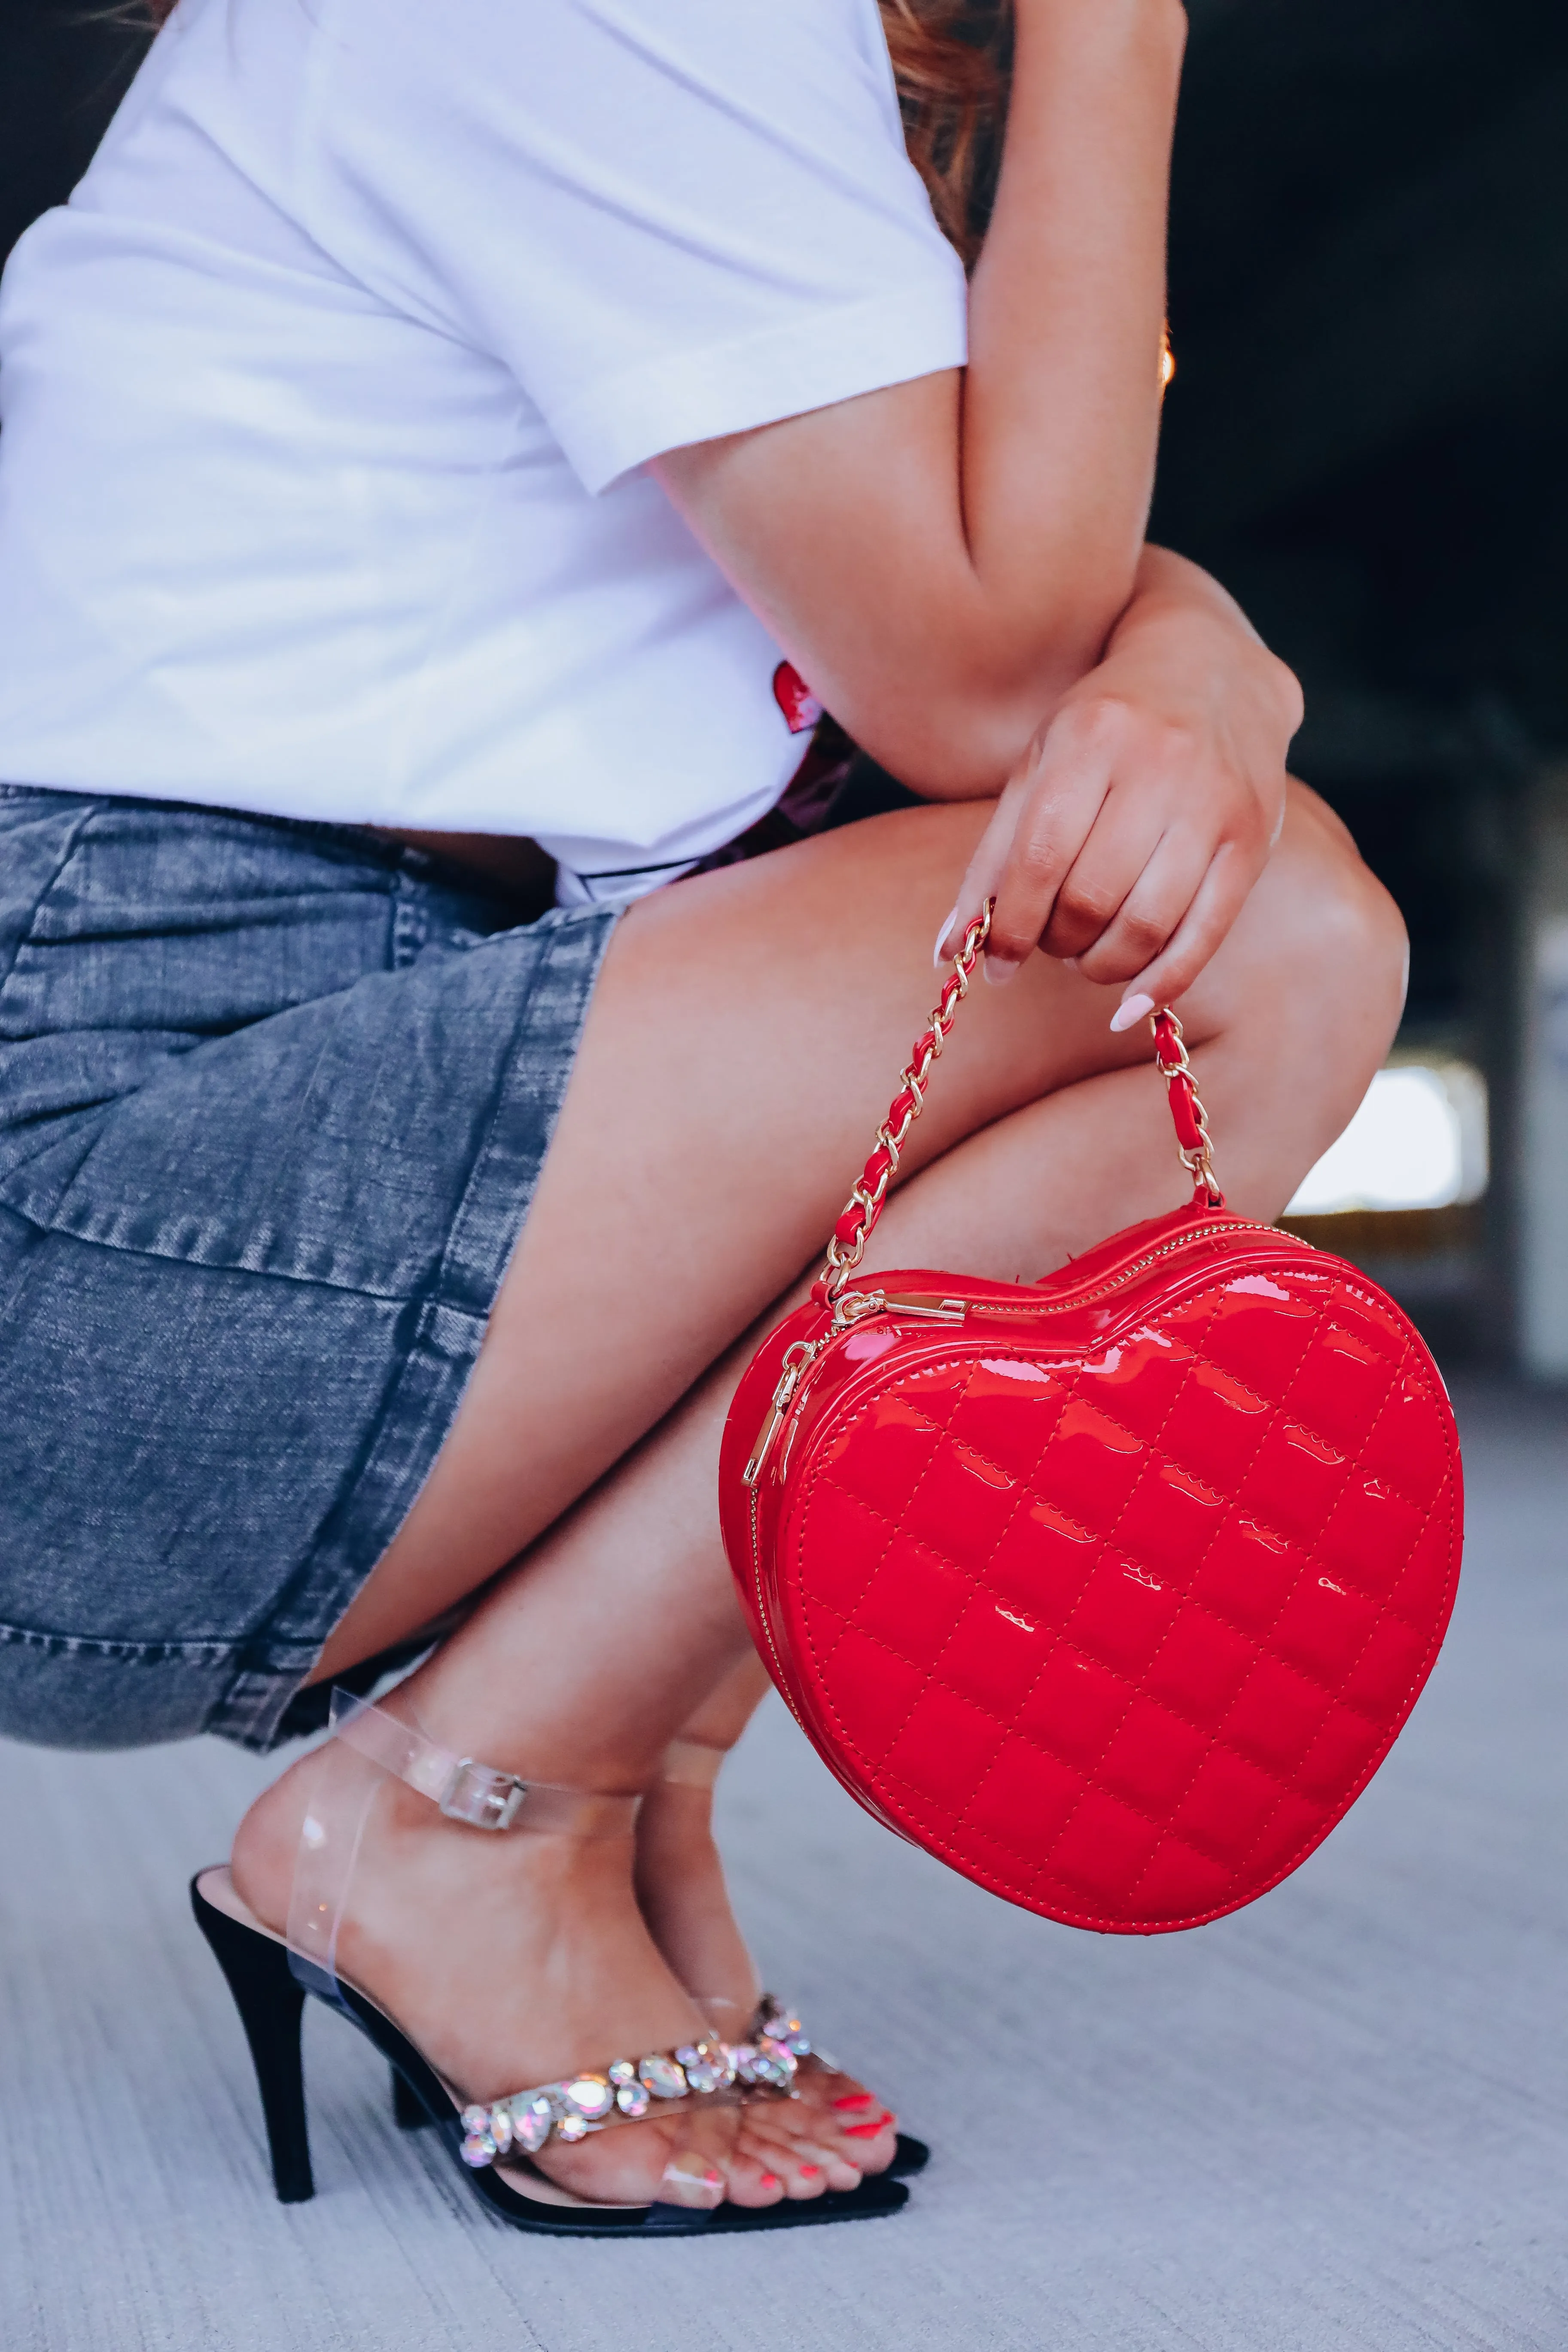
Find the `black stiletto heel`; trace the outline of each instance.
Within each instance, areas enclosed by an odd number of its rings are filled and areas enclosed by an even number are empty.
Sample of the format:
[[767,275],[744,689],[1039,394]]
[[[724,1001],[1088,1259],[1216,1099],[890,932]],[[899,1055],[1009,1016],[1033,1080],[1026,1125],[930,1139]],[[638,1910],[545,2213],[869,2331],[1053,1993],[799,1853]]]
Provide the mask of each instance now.
[[394,2117],[398,2127],[405,2131],[424,2128],[435,2120],[395,2067],[390,2070],[392,2085]]
[[303,2084],[301,2033],[304,1990],[291,1973],[286,1947],[257,1936],[205,1898],[194,1881],[191,1891],[195,1916],[226,1978],[238,2011],[254,2063],[267,2130],[277,2198],[283,2203],[308,2201],[314,2194]]

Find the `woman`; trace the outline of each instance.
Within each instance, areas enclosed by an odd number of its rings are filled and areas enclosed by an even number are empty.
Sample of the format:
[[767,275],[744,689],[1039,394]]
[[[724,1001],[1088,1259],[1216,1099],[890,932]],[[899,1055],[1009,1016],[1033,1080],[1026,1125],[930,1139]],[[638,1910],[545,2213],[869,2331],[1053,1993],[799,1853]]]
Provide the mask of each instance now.
[[[1176,0],[1017,0],[1005,144],[990,226],[968,281],[960,253],[993,93],[986,58],[910,0],[181,0],[71,205],[35,226],[12,259],[0,308],[0,905],[1,1728],[28,1739],[113,1747],[215,1731],[262,1748],[324,1720],[326,1690],[439,1643],[414,1675],[252,1808],[202,1913],[261,2042],[289,2169],[287,1927],[307,1982],[342,1983],[438,2112],[716,2039],[758,1996],[710,1836],[708,1782],[763,1687],[724,1568],[714,1507],[718,1432],[739,1370],[819,1248],[924,1002],[932,954],[994,893],[987,975],[910,1148],[870,1259],[1025,1279],[1181,1197],[1142,1014],[1178,1000],[1237,1208],[1271,1218],[1357,1104],[1399,1017],[1403,933],[1340,824],[1283,770],[1298,690],[1214,582],[1143,541],[1162,389],[1163,203],[1184,17]],[[626,2131],[552,2128],[500,2201],[525,2226],[728,2225],[890,2209],[893,2117],[822,2063],[798,2068],[794,2100],[648,2099],[622,2068]],[[816,698],[913,795],[910,805],[742,861],[718,856],[779,798]],[[511,2127],[468,2118],[477,2181]],[[516,1777],[549,1789],[500,1837]]]

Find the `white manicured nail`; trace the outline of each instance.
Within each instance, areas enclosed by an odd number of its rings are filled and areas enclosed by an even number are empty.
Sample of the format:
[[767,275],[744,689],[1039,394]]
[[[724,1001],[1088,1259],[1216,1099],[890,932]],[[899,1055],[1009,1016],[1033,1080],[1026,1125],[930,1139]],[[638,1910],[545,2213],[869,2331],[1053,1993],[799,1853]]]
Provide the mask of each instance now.
[[933,968],[940,969],[944,960],[942,951],[944,944],[958,915],[960,902],[956,901],[943,921],[938,932],[932,957]]
[[1017,961],[987,954],[984,963],[984,977],[992,987],[1001,987],[1010,983],[1022,967]]
[[1110,1027],[1113,1033],[1124,1033],[1154,1011],[1153,1000],[1146,994],[1139,993],[1124,1000],[1111,1018]]
[[668,2164],[662,2176],[658,2201],[700,2210],[712,2210],[724,2200],[725,2188],[721,2174],[698,2156],[681,2155]]

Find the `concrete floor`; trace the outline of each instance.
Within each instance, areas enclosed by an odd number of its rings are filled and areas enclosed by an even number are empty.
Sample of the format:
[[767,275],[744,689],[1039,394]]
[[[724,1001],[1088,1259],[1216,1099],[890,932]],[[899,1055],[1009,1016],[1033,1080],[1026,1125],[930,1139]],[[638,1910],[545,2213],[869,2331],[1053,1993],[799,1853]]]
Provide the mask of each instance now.
[[1473,1533],[1450,1646],[1393,1760],[1348,1822],[1289,1885],[1249,1912],[1196,1935],[1142,1943],[1096,1940],[1012,1911],[883,1833],[844,1798],[773,1706],[737,1759],[723,1801],[742,1907],[771,1975],[938,2148],[906,2214],[874,2225],[713,2243],[600,2247],[521,2237],[489,2222],[388,2119],[384,2076],[354,2035],[321,2012],[308,2028],[319,2197],[300,2209],[272,2204],[263,2178],[258,2115],[237,2023],[184,1906],[186,1873],[222,1853],[232,1820],[265,1768],[215,1743],[104,1759],[0,1748],[0,2344],[12,2352],[1561,2352],[1568,2344],[1568,2041],[1564,2034],[1568,1789],[1568,1408],[1483,1388],[1462,1395]]

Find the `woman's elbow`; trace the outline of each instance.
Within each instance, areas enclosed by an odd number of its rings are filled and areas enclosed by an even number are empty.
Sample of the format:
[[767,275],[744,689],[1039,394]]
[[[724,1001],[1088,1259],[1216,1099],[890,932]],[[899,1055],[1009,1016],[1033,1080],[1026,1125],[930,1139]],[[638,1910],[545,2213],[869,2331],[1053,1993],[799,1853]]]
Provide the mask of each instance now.
[[1038,709],[1028,724],[983,704],[917,708],[900,714],[899,724],[859,733],[856,740],[891,774],[921,798],[936,801],[959,801],[996,797],[1018,765],[1047,711]]
[[1111,566],[1027,612],[973,610],[921,634],[922,642],[899,648],[883,639],[878,677],[853,681],[836,714],[863,749],[907,786],[927,799],[959,800],[994,796],[1002,789],[1066,694],[1096,667],[1134,591],[1133,571]]
[[1079,658],[1033,663],[1016,678],[969,675],[952,679],[931,674],[866,701],[853,712],[836,712],[860,747],[911,791],[929,800],[953,801],[994,797],[1021,765],[1041,730],[1049,723],[1066,693],[1094,667],[1099,649]]

